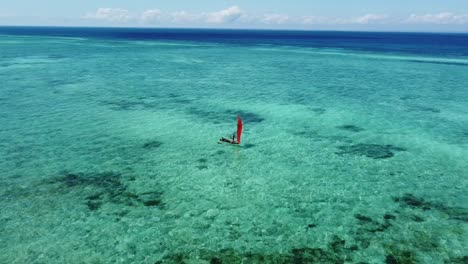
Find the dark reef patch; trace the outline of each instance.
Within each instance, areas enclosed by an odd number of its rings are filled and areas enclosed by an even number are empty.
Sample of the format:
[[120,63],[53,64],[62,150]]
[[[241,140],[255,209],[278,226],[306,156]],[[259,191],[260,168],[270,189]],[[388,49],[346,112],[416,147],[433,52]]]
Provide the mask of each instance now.
[[110,109],[117,111],[141,110],[150,110],[159,109],[160,105],[155,101],[147,101],[135,99],[133,100],[120,99],[122,100],[107,100],[101,101],[101,105],[102,104],[106,106],[109,106]]
[[360,127],[353,125],[341,125],[343,126],[339,126],[336,128],[343,130],[351,132],[359,132],[364,131],[364,129]]
[[413,215],[415,216],[412,216],[412,220],[416,222],[424,222],[425,221],[424,218],[421,217],[417,215]]
[[90,211],[98,211],[104,204],[109,203],[118,204],[126,206],[137,206],[141,205],[148,206],[156,206],[163,208],[164,205],[161,199],[162,193],[160,192],[149,192],[138,194],[133,193],[129,191],[127,186],[122,181],[122,175],[114,172],[106,172],[93,174],[77,173],[69,173],[66,172],[62,175],[46,182],[50,184],[59,184],[66,188],[66,189],[61,188],[62,191],[79,190],[85,195],[85,203]]
[[159,141],[155,140],[151,141],[150,141],[143,144],[143,148],[148,149],[152,149],[159,148],[163,143]]
[[420,96],[418,95],[403,95],[405,96],[401,96],[400,99],[405,101],[410,100],[412,100],[420,98]]
[[[119,111],[138,110],[147,110],[151,111],[163,109],[172,109],[181,105],[185,106],[193,102],[193,99],[188,99],[182,98],[178,95],[171,93],[165,95],[161,94],[146,94],[143,96],[138,96],[131,98],[104,100],[100,101],[101,104],[108,107],[113,110]],[[170,106],[167,105],[169,102]]]
[[141,102],[137,101],[123,100],[116,100],[112,101],[102,101],[101,103],[110,107],[110,109],[114,110],[119,111],[136,110],[142,108]]
[[422,106],[411,106],[410,109],[414,111],[425,112],[438,113],[442,112],[440,110],[432,107]]
[[387,255],[385,261],[386,264],[399,264],[399,263],[395,256],[391,255]]
[[320,115],[324,114],[326,111],[325,109],[321,108],[313,108],[310,110],[319,115]]
[[339,146],[338,149],[342,151],[335,153],[341,155],[353,155],[364,156],[375,159],[385,159],[390,158],[394,156],[394,152],[399,151],[405,151],[405,149],[393,146],[394,145],[389,145],[367,144],[354,144],[356,145],[344,146]]
[[422,198],[414,196],[413,194],[408,193],[400,197],[394,197],[393,200],[398,203],[403,207],[409,207],[415,209],[419,209],[424,211],[429,210],[436,210],[449,216],[449,219],[456,220],[464,222],[468,222],[468,209],[461,207],[448,206],[438,202],[432,201],[428,201]]
[[466,208],[458,207],[454,207],[438,205],[435,208],[442,212],[446,214],[453,220],[457,220],[465,222],[468,222],[468,211]]
[[320,248],[299,248],[292,250],[293,258],[292,256],[291,262],[283,262],[286,263],[302,264],[305,263],[346,263],[340,257]]
[[160,208],[164,208],[164,204],[161,198],[162,198],[162,192],[156,191],[152,191],[150,192],[146,192],[136,195],[134,195],[133,199],[144,204],[146,206],[156,206]]
[[223,150],[219,150],[217,151],[213,154],[210,156],[220,156],[225,154],[226,152]]
[[98,210],[102,205],[103,204],[99,201],[89,200],[86,202],[86,204],[89,210],[94,211]]
[[214,257],[210,259],[210,264],[222,264],[223,262],[222,260],[216,257]]
[[360,226],[361,224],[360,231],[360,232],[364,231],[372,233],[381,232],[385,231],[387,229],[393,225],[388,221],[392,218],[387,218],[386,219],[384,215],[384,222],[382,223],[367,216],[360,214],[355,214],[355,218],[360,221],[359,222]]
[[415,208],[419,208],[425,210],[430,210],[432,206],[432,204],[428,202],[427,203],[424,199],[420,198],[417,197],[412,194],[406,193],[408,194],[405,194],[401,197],[397,197],[393,198],[394,201],[400,203],[400,205],[404,205],[409,206]]
[[200,170],[208,169],[208,165],[207,164],[208,160],[205,158],[201,158],[196,161],[200,164],[197,166],[195,167],[198,168]]
[[248,149],[258,146],[256,145],[251,143],[247,143],[247,144],[242,145],[243,148]]
[[265,119],[257,114],[240,110],[228,110],[225,112],[228,116],[239,115],[240,115],[244,123],[259,123],[264,121]]
[[179,98],[180,96],[181,95],[171,92],[169,93],[168,93],[165,95],[169,98]]
[[146,206],[160,206],[161,204],[161,200],[155,199],[157,200],[149,200],[142,203]]
[[308,132],[306,131],[296,131],[291,133],[294,135],[299,136],[304,136],[308,134]]
[[384,219],[389,220],[395,220],[396,218],[396,216],[389,214],[385,214],[383,217]]
[[291,133],[296,136],[300,136],[302,137],[309,138],[322,139],[322,135],[321,137],[317,132],[312,130],[308,130],[307,129],[308,128],[303,128],[307,130],[291,131]]
[[356,213],[355,218],[361,221],[362,222],[373,222],[373,220],[369,217],[359,214],[357,214]]
[[464,256],[460,257],[452,258],[449,260],[445,260],[444,263],[447,264],[468,264],[468,256]]
[[352,262],[351,254],[358,249],[355,245],[349,248],[345,247],[346,241],[336,236],[335,235],[325,248],[294,248],[289,251],[291,252],[283,253],[264,254],[253,252],[240,252],[233,249],[223,249],[216,251],[200,250],[197,254],[189,253],[174,253],[166,255],[163,259],[154,263],[166,263],[171,264],[190,263],[197,260],[202,260],[205,262],[218,264],[219,263],[231,264],[238,263],[261,264],[259,263],[274,264],[300,264],[317,263],[332,264],[339,263],[337,264]]
[[254,124],[263,122],[265,119],[259,115],[254,113],[240,110],[232,110],[212,111],[208,111],[201,109],[191,107],[187,110],[188,114],[194,115],[207,121],[217,124],[235,122],[237,115],[240,115],[244,123]]
[[60,181],[64,183],[68,187],[72,187],[79,186],[83,187],[88,186],[92,186],[100,188],[104,188],[112,190],[117,190],[119,191],[125,189],[125,186],[122,184],[121,179],[122,176],[118,173],[112,172],[104,172],[102,173],[93,174],[73,173],[64,173],[63,177],[56,178],[56,181]]
[[394,250],[392,253],[387,255],[385,261],[386,264],[412,264],[417,263],[414,255],[411,251],[403,250]]
[[356,251],[360,248],[356,245],[353,245],[349,247],[349,250],[354,251]]

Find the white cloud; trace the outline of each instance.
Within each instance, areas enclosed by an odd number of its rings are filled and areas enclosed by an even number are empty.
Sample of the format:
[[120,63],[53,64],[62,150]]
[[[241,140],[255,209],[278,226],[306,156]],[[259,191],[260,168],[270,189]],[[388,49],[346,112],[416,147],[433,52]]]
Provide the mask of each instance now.
[[226,9],[216,12],[210,13],[206,15],[206,19],[205,21],[209,23],[230,23],[235,21],[240,18],[243,14],[239,7],[235,6],[233,6]]
[[388,15],[376,14],[367,14],[362,16],[354,18],[341,18],[331,17],[311,16],[307,16],[303,17],[298,20],[301,24],[310,25],[336,25],[359,24],[373,24],[380,23],[380,24],[388,22],[390,17]]
[[387,19],[390,17],[388,15],[380,14],[366,14],[366,15],[352,19],[351,23],[352,22],[359,24],[366,24],[383,22]]
[[84,18],[87,19],[91,19],[107,21],[114,22],[126,22],[132,19],[132,17],[129,12],[129,11],[125,9],[113,8],[100,8],[95,12],[86,14]]
[[[414,14],[408,17],[396,17],[384,14],[375,14],[371,13],[356,17],[334,17],[316,16],[312,15],[308,16],[293,16],[286,14],[277,13],[261,14],[254,14],[245,12],[237,6],[233,6],[216,12],[193,13],[185,11],[169,12],[164,12],[158,9],[149,9],[139,13],[132,14],[129,10],[117,8],[100,8],[85,15],[84,19],[97,20],[104,22],[129,25],[139,25],[144,24],[148,25],[175,26],[207,26],[208,24],[225,25],[232,23],[237,26],[246,27],[263,26],[283,28],[283,27],[318,28],[323,27],[327,28],[352,26],[357,27],[384,25],[415,25],[419,24],[448,25],[459,26],[468,25],[468,14],[441,13],[420,15]],[[8,17],[0,13],[0,17],[4,20]]]
[[140,17],[141,21],[145,23],[157,22],[161,20],[163,16],[162,12],[158,9],[150,9],[152,10],[147,10],[142,13]]
[[459,14],[459,15],[447,12],[442,12],[444,13],[435,14],[431,14],[419,15],[413,14],[405,21],[409,23],[424,24],[468,24],[468,14]]
[[118,23],[127,23],[136,22],[148,24],[156,23],[169,25],[171,24],[201,24],[205,23],[216,24],[224,24],[231,23],[240,19],[244,14],[238,6],[233,6],[226,9],[210,13],[192,13],[184,11],[179,11],[171,13],[165,13],[158,9],[151,9],[143,11],[140,15],[132,15],[127,9],[111,8],[99,8],[97,11],[89,13],[84,16],[85,19],[99,20],[102,21]]
[[289,16],[281,14],[266,14],[261,18],[261,22],[268,24],[283,24],[289,22],[291,20]]
[[201,19],[202,15],[193,14],[185,11],[180,11],[169,14],[169,18],[170,22],[175,23],[192,23],[199,22]]
[[240,24],[254,24],[283,25],[333,25],[356,24],[368,24],[385,22],[388,17],[387,15],[373,14],[369,14],[359,17],[346,19],[340,18],[313,16],[294,17],[284,14],[274,14],[252,15],[244,13],[238,6],[233,6],[226,9],[210,13],[192,13],[184,11],[179,11],[171,13],[165,13],[158,9],[152,9],[146,10],[139,15],[132,16],[129,11],[125,9],[113,8],[100,8],[95,12],[87,14],[84,18],[117,23],[124,23],[137,22],[147,24],[151,24],[156,23],[166,25],[174,24],[187,25],[202,24],[206,23],[211,24],[227,24],[237,22]]
[[311,16],[306,16],[301,18],[300,17],[299,21],[301,24],[310,25],[317,25],[324,24],[328,25],[339,24],[344,24],[346,23],[344,19],[334,18],[327,17]]

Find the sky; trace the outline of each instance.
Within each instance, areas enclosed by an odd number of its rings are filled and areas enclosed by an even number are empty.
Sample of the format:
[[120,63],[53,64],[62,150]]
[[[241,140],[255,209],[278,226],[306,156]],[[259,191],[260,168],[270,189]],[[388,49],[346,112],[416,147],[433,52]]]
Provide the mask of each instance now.
[[83,0],[77,1],[55,0],[0,0],[0,25],[57,26],[90,26],[135,27],[232,28],[263,29],[335,30],[397,31],[468,32],[468,0],[288,0],[208,0],[186,1],[176,0],[135,0],[131,1],[117,0]]

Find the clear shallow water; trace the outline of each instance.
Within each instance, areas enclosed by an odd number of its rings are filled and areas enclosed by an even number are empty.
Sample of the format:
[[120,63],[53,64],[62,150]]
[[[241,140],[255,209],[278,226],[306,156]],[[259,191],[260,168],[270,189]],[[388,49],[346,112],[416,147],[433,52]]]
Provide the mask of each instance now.
[[[0,28],[0,204],[0,262],[7,263],[222,263],[464,263],[468,254],[468,181],[468,78],[467,35],[356,33],[327,32],[315,33],[170,30],[100,29]],[[237,147],[216,144],[217,139],[234,132],[237,113],[244,117],[243,146]]]

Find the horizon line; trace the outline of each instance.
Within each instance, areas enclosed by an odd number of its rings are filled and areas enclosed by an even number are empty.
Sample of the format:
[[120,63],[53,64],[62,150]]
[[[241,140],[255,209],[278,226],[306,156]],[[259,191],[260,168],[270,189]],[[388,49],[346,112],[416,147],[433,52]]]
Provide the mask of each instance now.
[[236,31],[234,30],[245,31],[284,31],[311,32],[349,32],[376,33],[410,33],[433,34],[468,34],[468,31],[434,31],[412,30],[364,30],[342,29],[308,29],[286,28],[282,29],[274,28],[233,28],[225,27],[227,28],[219,27],[220,28],[214,27],[158,27],[150,26],[146,27],[142,26],[99,26],[95,25],[89,26],[69,25],[1,25],[0,23],[0,28],[14,27],[21,28],[19,27],[40,28],[80,28],[121,29],[160,29],[175,30],[179,29],[192,30],[229,30]]

